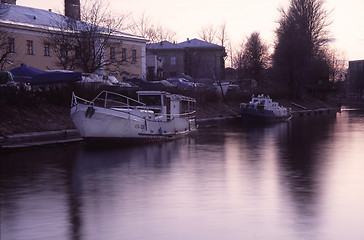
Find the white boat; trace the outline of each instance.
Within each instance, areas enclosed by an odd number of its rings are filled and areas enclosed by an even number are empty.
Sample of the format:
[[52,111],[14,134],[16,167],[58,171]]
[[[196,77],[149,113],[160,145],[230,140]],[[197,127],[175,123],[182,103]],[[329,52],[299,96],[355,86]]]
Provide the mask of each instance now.
[[262,94],[256,97],[252,96],[252,100],[248,103],[241,103],[239,112],[243,119],[267,120],[269,121],[273,120],[287,120],[291,119],[292,115],[290,109],[279,105],[278,103],[273,101],[269,96],[265,96]]
[[162,91],[137,91],[138,101],[123,95],[107,91],[102,91],[98,96],[91,101],[85,100],[72,93],[71,117],[81,136],[85,139],[107,139],[130,140],[159,140],[176,138],[184,135],[192,131],[196,130],[195,111],[196,100],[192,98],[180,95],[172,94]]

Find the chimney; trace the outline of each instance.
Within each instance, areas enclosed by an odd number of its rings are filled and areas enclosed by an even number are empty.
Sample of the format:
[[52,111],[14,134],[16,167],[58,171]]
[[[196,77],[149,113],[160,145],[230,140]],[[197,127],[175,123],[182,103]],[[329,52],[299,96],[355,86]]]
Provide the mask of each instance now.
[[1,3],[5,3],[12,4],[16,5],[16,0],[1,0]]
[[78,20],[80,20],[81,16],[80,15],[80,0],[65,0],[65,16]]

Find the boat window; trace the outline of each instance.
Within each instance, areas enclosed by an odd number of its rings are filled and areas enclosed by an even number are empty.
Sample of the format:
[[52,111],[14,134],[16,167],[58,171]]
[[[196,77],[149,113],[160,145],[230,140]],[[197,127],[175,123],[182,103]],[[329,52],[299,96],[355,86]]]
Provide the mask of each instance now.
[[191,101],[187,101],[183,100],[182,102],[181,100],[181,110],[180,110],[182,114],[185,113],[189,113],[193,111],[195,111],[195,102]]
[[146,104],[148,106],[159,106],[163,105],[161,103],[161,96],[159,95],[140,95],[139,98],[140,102],[142,102]]

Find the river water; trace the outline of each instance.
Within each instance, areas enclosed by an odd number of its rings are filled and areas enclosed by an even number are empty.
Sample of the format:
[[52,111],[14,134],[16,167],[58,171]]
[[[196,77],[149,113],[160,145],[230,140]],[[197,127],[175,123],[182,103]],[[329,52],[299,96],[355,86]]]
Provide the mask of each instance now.
[[335,116],[323,115],[293,119],[289,122],[266,125],[229,124],[200,128],[195,135],[174,141],[136,146],[105,148],[96,148],[82,143],[5,153],[1,153],[1,240],[47,240],[51,239],[104,240],[216,240],[267,239],[291,240],[295,239],[312,240],[364,240],[364,111],[347,108]]

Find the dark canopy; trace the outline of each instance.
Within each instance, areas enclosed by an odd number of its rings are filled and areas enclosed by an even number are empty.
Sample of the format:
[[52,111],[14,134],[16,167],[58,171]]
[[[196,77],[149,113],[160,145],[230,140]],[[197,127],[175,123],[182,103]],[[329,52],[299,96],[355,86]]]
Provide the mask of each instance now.
[[22,82],[29,83],[33,85],[42,84],[46,84],[63,83],[81,81],[82,79],[82,72],[58,71],[44,71],[28,66],[22,63],[21,66],[13,69],[10,72],[13,74],[15,82]]

